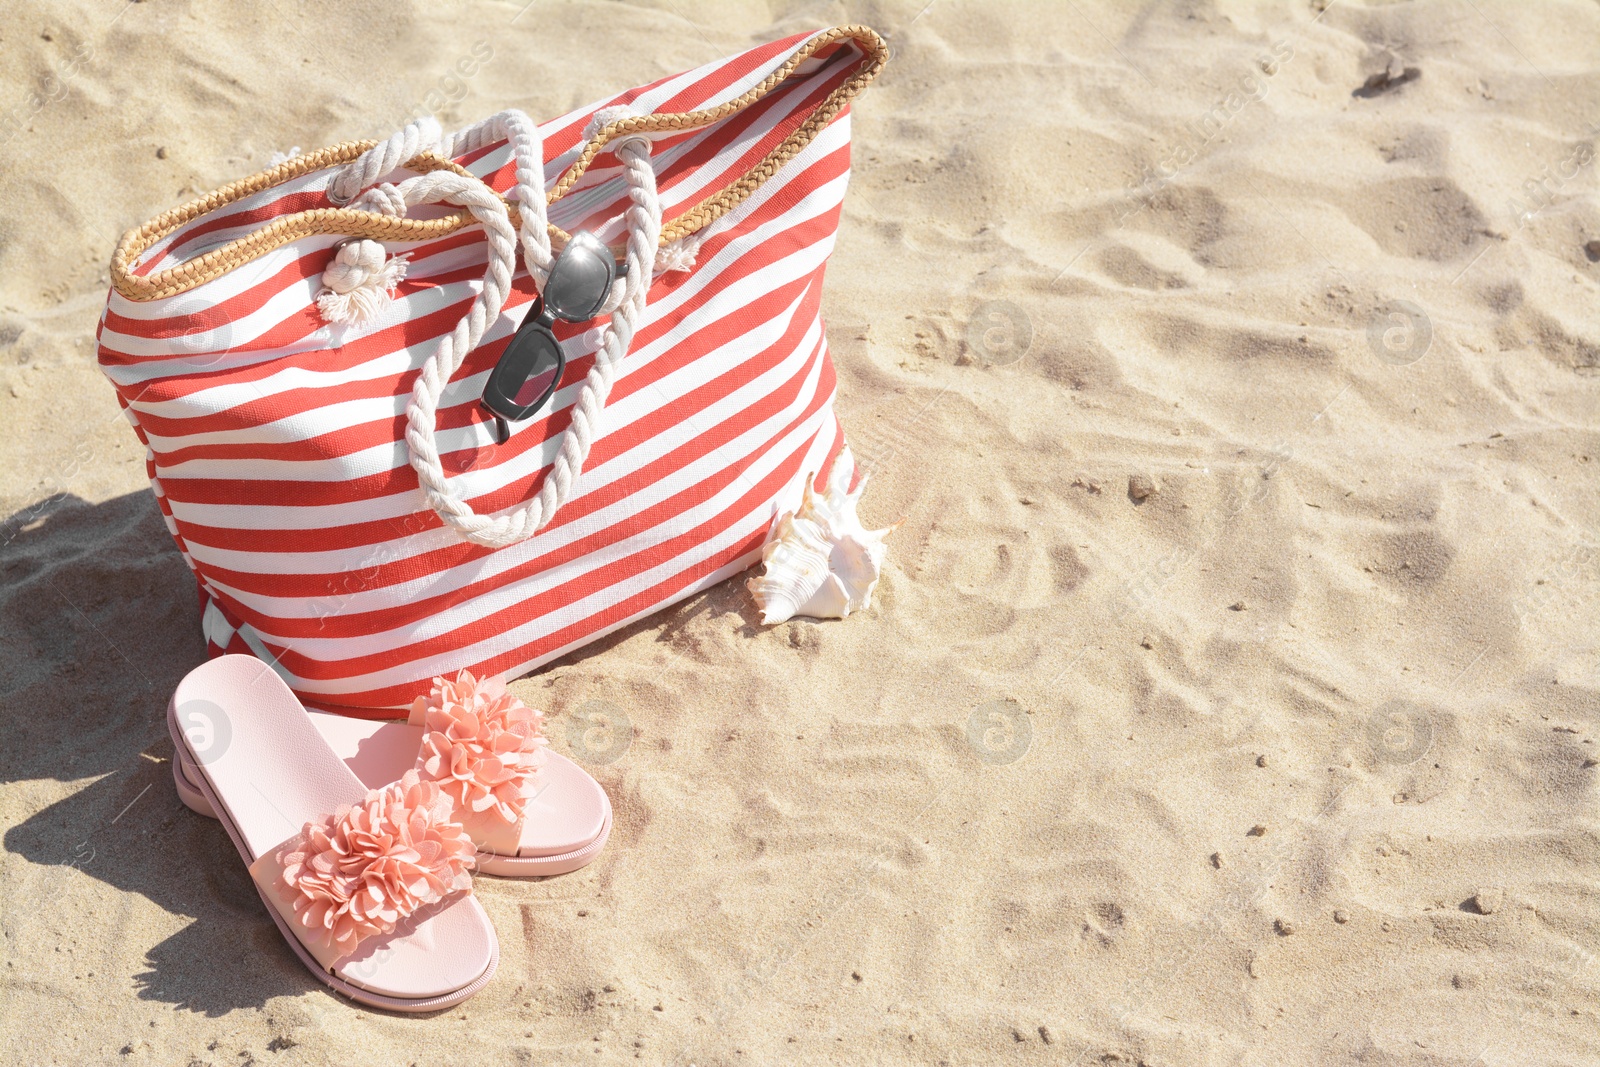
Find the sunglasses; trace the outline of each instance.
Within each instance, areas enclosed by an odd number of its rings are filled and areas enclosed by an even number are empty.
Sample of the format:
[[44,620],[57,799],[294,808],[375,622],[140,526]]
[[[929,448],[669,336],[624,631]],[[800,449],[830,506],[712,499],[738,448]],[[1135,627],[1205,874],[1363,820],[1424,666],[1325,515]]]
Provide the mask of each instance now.
[[555,321],[584,322],[597,316],[617,276],[618,266],[606,245],[586,230],[574,233],[554,260],[543,290],[489,376],[479,403],[495,418],[498,442],[503,445],[510,437],[509,423],[528,419],[548,403],[559,386],[565,364],[564,352],[552,329]]

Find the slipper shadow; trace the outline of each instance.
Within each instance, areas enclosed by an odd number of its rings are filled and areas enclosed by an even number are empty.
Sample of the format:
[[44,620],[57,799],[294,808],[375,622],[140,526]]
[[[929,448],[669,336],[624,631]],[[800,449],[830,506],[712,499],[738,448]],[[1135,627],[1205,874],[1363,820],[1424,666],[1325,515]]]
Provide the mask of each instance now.
[[146,952],[145,969],[131,974],[138,998],[164,1002],[216,1017],[241,1008],[261,1008],[272,997],[301,993],[319,986],[285,945],[220,823],[189,811],[179,801],[171,781],[171,742],[167,741],[140,754],[134,766],[107,774],[5,831],[4,849],[40,866],[74,869],[127,892],[139,894],[169,913],[194,918],[193,922]]

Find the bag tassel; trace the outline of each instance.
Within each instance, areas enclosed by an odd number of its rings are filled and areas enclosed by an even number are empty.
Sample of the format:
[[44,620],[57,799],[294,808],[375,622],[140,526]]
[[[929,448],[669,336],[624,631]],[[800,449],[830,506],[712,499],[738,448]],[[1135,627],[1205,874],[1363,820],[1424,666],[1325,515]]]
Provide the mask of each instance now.
[[687,272],[695,266],[698,252],[704,238],[701,233],[686,236],[662,246],[657,251],[654,264],[654,273]]
[[392,291],[405,276],[408,254],[388,258],[382,243],[368,239],[347,241],[339,247],[333,260],[322,275],[323,288],[317,296],[317,305],[324,320],[330,323],[364,324],[374,321],[389,305]]

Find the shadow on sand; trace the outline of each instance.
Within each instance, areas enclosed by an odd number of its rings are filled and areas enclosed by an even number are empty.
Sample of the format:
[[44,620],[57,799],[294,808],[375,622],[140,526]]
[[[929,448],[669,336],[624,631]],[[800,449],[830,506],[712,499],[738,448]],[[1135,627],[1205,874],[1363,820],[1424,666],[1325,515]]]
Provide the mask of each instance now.
[[[148,969],[132,976],[140,997],[212,1015],[264,1006],[269,998],[322,987],[301,966],[266,913],[230,840],[217,822],[192,813],[179,802],[170,778],[173,747],[164,722],[167,698],[184,675],[206,658],[194,580],[166,528],[153,494],[144,490],[94,505],[68,495],[47,498],[0,523],[0,731],[0,782],[90,782],[4,831],[4,849],[42,867],[70,867],[195,921],[146,952]],[[737,580],[719,584],[665,611],[637,621],[547,666],[571,666],[646,631],[668,644],[688,640],[686,629],[698,617],[725,617],[746,637],[759,631],[756,614]]]
[[121,890],[142,895],[166,911],[196,920],[146,952],[148,969],[133,976],[139,996],[215,1016],[316,986],[278,936],[221,826],[181,807],[170,780],[172,745],[165,728],[165,702],[182,675],[205,658],[193,578],[168,533],[151,492],[141,491],[93,505],[71,496],[50,497],[0,523],[0,643],[5,671],[0,683],[0,781],[90,782],[3,832],[7,852],[46,867],[74,867]]

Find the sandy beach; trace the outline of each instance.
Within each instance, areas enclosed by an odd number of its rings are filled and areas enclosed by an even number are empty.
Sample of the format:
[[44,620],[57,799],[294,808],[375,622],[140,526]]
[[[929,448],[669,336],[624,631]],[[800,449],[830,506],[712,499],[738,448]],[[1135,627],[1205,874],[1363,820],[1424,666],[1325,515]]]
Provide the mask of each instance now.
[[[1392,1067],[1600,1064],[1600,163],[1600,7],[1586,2],[1014,3],[362,3],[22,0],[0,17],[0,955],[0,1063],[23,1065],[766,1064],[1380,1065]],[[388,134],[422,112],[456,127],[510,106],[542,118],[774,38],[850,22],[880,31],[894,59],[853,107],[853,175],[823,303],[846,435],[870,482],[861,509],[870,526],[899,521],[874,607],[849,619],[763,626],[740,577],[512,683],[610,793],[617,824],[599,861],[549,881],[477,879],[503,955],[493,984],[459,1009],[419,1019],[357,1009],[325,991],[287,949],[221,827],[178,803],[163,712],[174,685],[205,657],[194,586],[148,487],[143,454],[92,354],[117,236],[170,206],[264,167],[272,153]],[[596,706],[631,725],[598,750],[574,724]]]

